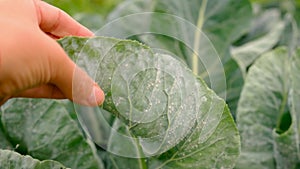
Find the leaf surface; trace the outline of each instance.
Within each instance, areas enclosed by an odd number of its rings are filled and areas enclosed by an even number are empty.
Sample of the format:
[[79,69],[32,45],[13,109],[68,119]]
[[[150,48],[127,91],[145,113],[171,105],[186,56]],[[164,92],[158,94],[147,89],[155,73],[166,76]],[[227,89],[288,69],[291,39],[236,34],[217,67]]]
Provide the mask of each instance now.
[[[0,123],[0,149],[12,149],[12,145],[11,144],[8,140],[5,134],[3,128],[1,120]],[[0,120],[2,115],[1,109],[0,107]]]
[[[236,60],[240,67],[243,73],[244,78],[246,75],[247,69],[255,60],[257,58],[263,54],[263,53],[268,51],[274,46],[278,43],[283,31],[285,26],[284,22],[280,20],[278,15],[279,15],[278,11],[274,10],[271,10],[267,11],[261,15],[257,16],[252,29],[248,35],[249,37],[254,36],[257,34],[257,29],[263,30],[265,26],[266,27],[270,27],[268,32],[262,36],[259,37],[253,40],[242,45],[231,49],[232,57]],[[272,21],[270,21],[266,23],[266,19]],[[266,25],[261,25],[264,24]]]
[[[121,120],[123,124],[114,122],[108,145],[108,151],[121,156],[136,158],[148,158],[147,164],[136,159],[135,167],[130,159],[128,168],[135,168],[139,166],[154,168],[168,168],[174,166],[182,168],[191,168],[195,167],[206,168],[219,167],[232,168],[239,153],[239,136],[233,120],[224,101],[208,88],[204,82],[196,77],[183,63],[166,54],[155,53],[148,47],[134,41],[100,37],[88,39],[72,37],[59,40],[62,46],[72,59],[89,73],[102,88],[106,94],[106,99],[102,108],[112,113]],[[77,105],[77,112],[82,119],[87,112],[91,113],[92,109]],[[184,165],[187,161],[191,162],[190,166]],[[198,161],[194,160],[199,158],[207,159]]]
[[58,161],[68,167],[74,168],[102,168],[102,164],[98,157],[94,155],[93,145],[90,145],[85,139],[75,121],[72,120],[63,104],[57,101],[41,99],[14,99],[7,102],[2,108],[2,122],[5,130],[13,145],[17,145],[19,151],[25,154],[28,154],[35,158],[42,160],[50,159]]
[[108,24],[98,31],[98,35],[109,36],[120,38],[131,38],[136,39],[148,45],[160,53],[166,53],[186,63],[194,72],[204,79],[207,84],[211,88],[220,96],[226,100],[234,115],[239,96],[243,83],[243,78],[240,69],[232,59],[231,60],[229,49],[232,43],[242,36],[249,28],[252,17],[252,12],[250,3],[245,0],[238,1],[230,0],[223,1],[207,0],[192,0],[188,2],[177,0],[155,1],[145,0],[131,0],[123,3],[111,13]]
[[247,168],[251,166],[254,168],[270,169],[275,168],[296,168],[299,161],[299,117],[298,103],[294,102],[299,98],[299,93],[296,88],[299,84],[299,51],[290,59],[287,49],[283,48],[278,48],[260,57],[251,68],[247,76],[245,86],[242,92],[238,107],[237,116],[237,124],[240,131],[242,143],[242,152],[236,168]]
[[27,156],[23,156],[13,151],[7,150],[1,150],[0,148],[0,164],[1,168],[18,169],[24,168],[25,169],[67,169],[63,165],[55,161],[49,160],[41,161],[31,158],[33,157]]

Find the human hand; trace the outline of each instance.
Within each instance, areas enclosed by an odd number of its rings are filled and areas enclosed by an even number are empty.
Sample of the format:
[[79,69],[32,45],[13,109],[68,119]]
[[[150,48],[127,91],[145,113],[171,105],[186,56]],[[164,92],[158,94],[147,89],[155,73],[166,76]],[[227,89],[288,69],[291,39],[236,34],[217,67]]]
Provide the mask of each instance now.
[[96,83],[82,70],[75,65],[69,58],[64,51],[55,40],[55,39],[70,35],[81,36],[91,36],[94,34],[78,23],[64,12],[40,0],[0,0],[0,33],[1,37],[0,42],[0,106],[10,98],[15,97],[44,98],[69,99],[79,104],[89,106],[95,106],[101,104],[104,100],[104,93]]

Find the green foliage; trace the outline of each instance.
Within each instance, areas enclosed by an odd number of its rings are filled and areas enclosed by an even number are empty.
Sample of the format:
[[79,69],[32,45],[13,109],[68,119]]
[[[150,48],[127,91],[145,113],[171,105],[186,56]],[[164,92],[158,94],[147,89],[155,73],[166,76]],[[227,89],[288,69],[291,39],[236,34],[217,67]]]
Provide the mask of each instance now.
[[57,101],[37,99],[15,99],[10,101],[4,106],[2,107],[2,115],[1,119],[6,136],[9,141],[17,150],[23,154],[28,154],[35,158],[42,160],[50,159],[60,162],[66,166],[74,169],[79,168],[103,168],[101,161],[95,154],[94,146],[88,143],[83,136],[75,121],[72,120],[64,106]]
[[[122,161],[119,157],[111,155],[112,163],[118,167],[125,166],[131,168],[182,168],[208,168],[217,167],[232,168],[239,153],[239,137],[230,113],[224,102],[215,94],[183,64],[169,55],[154,53],[148,47],[133,41],[99,37],[87,39],[74,37],[63,39],[59,41],[70,56],[75,56],[74,60],[90,74],[103,89],[107,93],[103,108],[118,117],[121,121],[116,119],[112,127],[116,132],[111,131],[107,145],[107,150],[122,156],[135,157],[136,159]],[[83,117],[89,109],[81,108],[78,112]],[[99,144],[103,144],[102,139],[94,138]],[[119,132],[129,137],[120,137]],[[148,160],[147,164],[142,161]]]
[[98,14],[105,16],[106,15],[113,9],[116,4],[121,2],[123,0],[63,0],[65,1],[57,0],[45,0],[45,2],[47,2],[65,11],[71,15],[73,16],[79,13],[83,13]]
[[299,78],[300,49],[290,58],[285,48],[279,48],[267,53],[257,60],[248,73],[239,104],[237,113],[237,124],[239,128],[242,140],[242,154],[238,163],[237,168],[247,168],[247,166],[252,166],[255,168],[296,168],[299,161],[299,119],[299,111],[298,106],[299,92],[296,90],[300,83]]
[[82,24],[84,25],[93,31],[95,31],[100,28],[104,23],[104,21],[106,17],[115,6],[119,3],[123,1],[124,0],[46,0],[44,1],[59,8],[66,12],[73,17]]
[[65,169],[67,168],[57,162],[49,160],[41,161],[36,160],[29,156],[23,156],[13,151],[7,150],[0,150],[0,160],[1,168],[17,169],[21,168],[32,169]]
[[0,108],[0,150],[0,167],[13,168],[44,168],[67,167],[84,169],[89,168],[125,169],[188,168],[229,168],[246,169],[250,168],[283,169],[299,168],[300,92],[300,11],[300,0],[191,0],[187,1],[177,0],[78,0],[70,1],[46,0],[65,11],[101,37],[87,38],[69,37],[58,41],[72,59],[100,84],[106,95],[105,103],[100,107],[83,107],[67,101],[54,101],[38,99],[12,99]]
[[[230,45],[248,30],[252,17],[251,6],[249,2],[245,0],[236,1],[236,0],[223,1],[213,0],[191,0],[187,3],[186,1],[174,0],[133,0],[127,1],[120,5],[107,17],[111,21],[117,18],[131,14],[145,12],[157,12],[169,15],[159,15],[157,14],[149,16],[132,16],[124,22],[109,25],[109,28],[99,31],[100,35],[112,36],[120,38],[125,38],[121,35],[134,34],[134,38],[152,47],[169,51],[173,55],[178,57],[190,67],[194,73],[202,77],[209,86],[221,97],[226,98],[230,108],[235,112],[236,106],[243,83],[242,75],[238,66],[230,56]],[[152,34],[139,34],[139,32],[152,32]]]
[[231,49],[232,56],[239,65],[243,73],[244,78],[247,72],[247,68],[262,54],[273,48],[278,42],[283,32],[285,23],[280,19],[280,11],[273,9],[264,11],[262,14],[258,14],[249,31],[249,35],[245,38],[244,37],[243,41],[249,41],[236,47]]

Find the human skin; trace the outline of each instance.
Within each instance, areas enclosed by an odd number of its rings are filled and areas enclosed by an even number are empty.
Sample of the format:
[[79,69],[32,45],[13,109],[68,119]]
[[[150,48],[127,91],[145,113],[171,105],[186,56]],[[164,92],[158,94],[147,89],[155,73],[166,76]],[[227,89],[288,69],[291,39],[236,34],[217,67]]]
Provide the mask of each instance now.
[[11,98],[17,97],[40,98],[69,99],[79,104],[89,106],[96,106],[102,104],[104,100],[104,93],[96,83],[81,69],[71,60],[60,46],[55,40],[69,35],[90,37],[93,33],[78,23],[63,11],[44,2],[39,0],[0,0],[0,96],[0,106]]

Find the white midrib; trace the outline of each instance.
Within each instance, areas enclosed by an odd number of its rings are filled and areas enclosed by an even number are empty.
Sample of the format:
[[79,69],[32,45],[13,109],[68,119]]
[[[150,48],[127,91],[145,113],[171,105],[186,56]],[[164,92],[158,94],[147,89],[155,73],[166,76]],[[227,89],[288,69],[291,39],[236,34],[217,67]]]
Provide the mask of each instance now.
[[198,65],[199,60],[198,55],[199,57],[199,53],[198,49],[199,49],[201,35],[202,29],[204,22],[204,18],[207,5],[207,0],[203,0],[201,4],[201,7],[199,11],[197,23],[197,28],[195,32],[195,36],[193,49],[192,62],[192,69],[193,73],[197,75],[198,74],[198,70],[199,64]]

